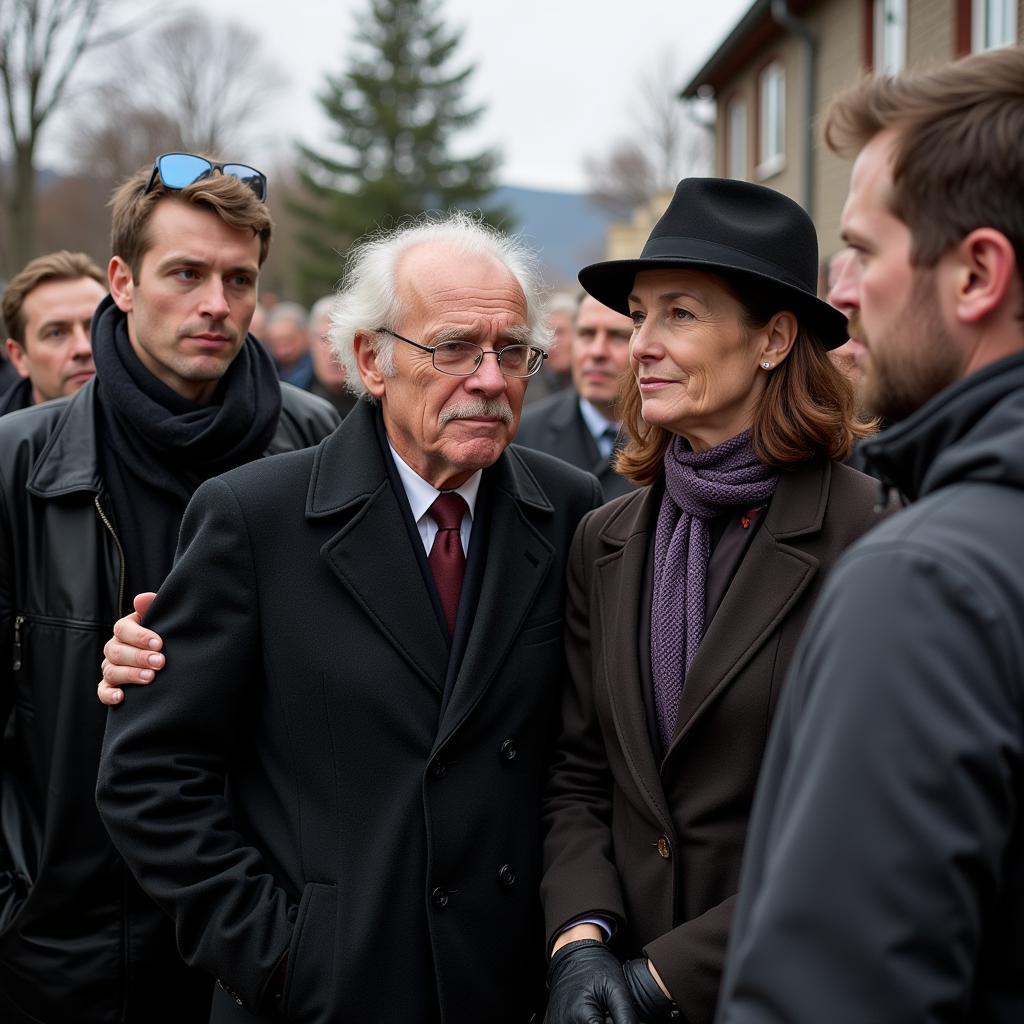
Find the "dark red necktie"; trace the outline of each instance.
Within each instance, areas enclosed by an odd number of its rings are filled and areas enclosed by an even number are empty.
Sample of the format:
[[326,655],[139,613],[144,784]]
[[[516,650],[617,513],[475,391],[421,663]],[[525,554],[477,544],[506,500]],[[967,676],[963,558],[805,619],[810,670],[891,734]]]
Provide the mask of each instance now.
[[465,557],[461,540],[461,522],[468,507],[462,496],[455,492],[447,492],[439,495],[427,511],[438,527],[428,558],[450,635],[454,633],[455,624],[465,569]]

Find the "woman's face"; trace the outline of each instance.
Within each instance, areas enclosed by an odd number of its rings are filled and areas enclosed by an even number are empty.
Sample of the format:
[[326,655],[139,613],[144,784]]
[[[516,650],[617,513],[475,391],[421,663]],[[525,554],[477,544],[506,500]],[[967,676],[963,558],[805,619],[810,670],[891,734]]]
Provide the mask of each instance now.
[[772,360],[770,330],[752,330],[743,323],[743,309],[719,281],[708,273],[681,269],[643,271],[637,274],[628,301],[634,330],[630,346],[630,363],[641,395],[643,420],[685,437],[695,451],[712,447],[748,429],[770,373],[760,366],[761,360]]

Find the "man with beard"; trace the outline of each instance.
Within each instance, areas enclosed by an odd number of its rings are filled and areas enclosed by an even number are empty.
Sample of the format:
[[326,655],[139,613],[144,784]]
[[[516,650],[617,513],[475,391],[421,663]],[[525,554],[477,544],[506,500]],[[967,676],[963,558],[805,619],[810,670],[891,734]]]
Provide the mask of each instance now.
[[9,283],[0,302],[7,335],[6,349],[19,380],[0,396],[0,415],[73,394],[93,377],[95,370],[91,353],[90,322],[96,307],[106,294],[105,278],[99,267],[84,253],[59,251],[32,259]]
[[[132,619],[118,624],[120,642],[144,649],[162,637],[167,661],[158,678],[111,712],[96,798],[113,839],[149,893],[174,916],[183,955],[221,980],[212,1019],[221,1022],[319,1021],[526,1024],[537,1005],[544,964],[539,901],[539,803],[558,692],[566,671],[562,642],[565,562],[576,524],[601,497],[594,478],[542,453],[511,445],[529,377],[542,366],[545,342],[533,259],[519,244],[462,215],[424,221],[369,239],[355,251],[329,334],[352,387],[366,396],[319,447],[241,468],[199,488],[184,519],[178,561],[147,614],[145,631]],[[107,664],[107,680],[123,684],[140,678]]]
[[206,1020],[212,980],[185,966],[177,955],[171,923],[139,888],[112,846],[96,811],[93,796],[106,715],[95,699],[95,668],[114,619],[125,613],[128,595],[157,588],[170,568],[182,515],[192,492],[207,478],[270,453],[305,447],[329,433],[338,418],[326,402],[279,384],[271,358],[246,334],[271,233],[263,175],[241,164],[216,165],[199,156],[172,153],[131,177],[113,196],[109,292],[93,318],[93,350],[98,374],[73,395],[0,419],[0,707],[5,725],[2,742],[3,815],[0,836],[0,1018],[7,1024],[151,1024]]
[[857,254],[860,274],[850,323],[868,407],[895,424],[864,447],[868,459],[913,502],[854,546],[829,580],[794,660],[766,757],[752,819],[719,1016],[721,1024],[834,1022],[1021,1021],[1024,1009],[1024,537],[1024,166],[1024,51],[1014,48],[979,54],[927,73],[867,79],[836,100],[827,118],[826,139],[838,153],[856,155],[842,221],[844,238]]

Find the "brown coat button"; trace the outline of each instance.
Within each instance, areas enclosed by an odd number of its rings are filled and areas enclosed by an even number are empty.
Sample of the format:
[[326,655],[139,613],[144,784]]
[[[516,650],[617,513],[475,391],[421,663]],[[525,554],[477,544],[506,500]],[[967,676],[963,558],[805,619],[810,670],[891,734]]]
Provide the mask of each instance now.
[[656,844],[659,855],[664,859],[670,859],[671,855],[671,849],[669,841],[666,836],[662,835],[658,839]]

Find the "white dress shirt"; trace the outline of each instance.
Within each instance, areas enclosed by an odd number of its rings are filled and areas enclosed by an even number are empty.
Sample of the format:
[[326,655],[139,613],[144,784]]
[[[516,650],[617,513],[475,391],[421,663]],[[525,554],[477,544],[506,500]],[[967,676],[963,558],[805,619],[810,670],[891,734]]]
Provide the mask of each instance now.
[[621,424],[606,418],[591,402],[579,397],[579,407],[581,416],[588,430],[593,437],[602,458],[607,459],[611,456],[614,446],[614,440],[619,431]]
[[[428,556],[438,529],[437,524],[427,512],[441,492],[423,479],[402,459],[389,440],[388,444],[407,497],[421,539]],[[460,531],[460,536],[464,554],[468,553],[476,502],[483,470],[478,470],[462,485],[454,490],[465,499],[468,511],[463,516]]]

